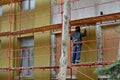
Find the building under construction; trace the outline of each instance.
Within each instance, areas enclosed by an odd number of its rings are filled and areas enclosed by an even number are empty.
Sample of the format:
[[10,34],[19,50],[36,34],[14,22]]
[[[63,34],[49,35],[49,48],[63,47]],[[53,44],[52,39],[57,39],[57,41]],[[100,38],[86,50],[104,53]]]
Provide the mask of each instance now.
[[[63,34],[67,34],[68,33],[67,38],[68,45],[67,46],[68,50],[67,59],[67,68],[65,76],[66,80],[107,80],[108,76],[102,76],[95,73],[94,72],[96,68],[101,67],[107,66],[115,62],[118,58],[120,52],[119,51],[120,46],[119,42],[120,32],[120,0],[0,0],[0,80],[63,80],[58,78],[60,70],[61,66],[60,59],[62,56],[62,46],[65,46],[62,43]],[[87,35],[83,38],[82,43],[82,50],[80,54],[80,64],[71,64],[73,51],[72,50],[73,46],[71,45],[73,44],[70,39],[71,34],[75,31],[75,27],[79,25],[83,33],[83,29],[87,29]],[[69,32],[64,31],[64,24],[68,24],[70,26],[66,26]],[[66,17],[64,12],[67,12],[69,17],[68,21],[65,22]],[[68,1],[69,6],[64,3]]]

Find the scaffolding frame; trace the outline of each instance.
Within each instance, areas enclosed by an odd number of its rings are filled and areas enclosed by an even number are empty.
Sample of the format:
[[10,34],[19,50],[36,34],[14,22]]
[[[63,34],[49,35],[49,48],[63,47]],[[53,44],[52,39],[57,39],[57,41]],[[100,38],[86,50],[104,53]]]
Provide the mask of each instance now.
[[[72,27],[78,25],[94,25],[98,22],[101,22],[113,20],[115,21],[119,19],[120,19],[120,12],[116,13],[110,14],[94,17],[86,18],[70,21],[71,28]],[[50,25],[42,26],[35,28],[28,29],[16,31],[12,32],[13,31],[9,32],[11,31],[4,32],[0,32],[0,36],[3,37],[1,36],[6,36],[13,35],[11,36],[26,34],[30,33],[41,32],[53,30],[60,29],[62,28],[62,24],[52,24]]]
[[[10,15],[9,13],[10,19],[10,31],[4,32],[0,32],[0,37],[9,36],[9,43],[8,54],[8,58],[9,62],[8,67],[4,68],[0,68],[0,70],[4,70],[8,71],[8,80],[11,80],[10,71],[19,71],[21,70],[34,69],[32,70],[37,69],[48,69],[59,68],[59,66],[46,66],[40,67],[28,68],[18,67],[20,68],[16,67],[11,67],[10,62],[11,64],[10,58],[11,60],[10,54],[11,56],[11,49],[12,41],[11,43],[12,37],[13,36],[14,36],[26,34],[33,33],[33,34],[37,32],[41,32],[53,30],[60,29],[62,28],[62,23],[58,24],[54,24],[43,26],[42,26],[35,28],[28,29],[16,31],[12,31],[12,6],[13,0],[10,0]],[[99,22],[109,21],[113,20],[115,21],[120,19],[120,12],[116,13],[110,14],[100,16],[85,18],[76,20],[70,21],[70,27],[72,27],[78,25],[94,25]],[[114,63],[112,62],[92,62],[90,63],[84,63],[72,65],[68,66],[68,68],[72,70],[72,68],[73,67],[82,67],[86,66],[88,67],[102,65],[108,65]],[[71,80],[72,80],[72,76],[71,76]],[[22,15],[21,12],[20,15]],[[72,72],[71,70],[71,74],[72,74]]]

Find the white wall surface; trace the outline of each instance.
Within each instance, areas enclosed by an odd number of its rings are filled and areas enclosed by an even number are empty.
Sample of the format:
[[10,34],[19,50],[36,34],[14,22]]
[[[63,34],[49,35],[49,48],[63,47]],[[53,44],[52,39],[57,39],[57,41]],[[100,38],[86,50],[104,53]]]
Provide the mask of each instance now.
[[[109,14],[113,13],[120,12],[120,0],[76,0],[78,1],[71,2],[71,20],[74,20],[84,18],[96,16],[99,16],[101,11],[104,13],[102,14]],[[51,23],[54,24],[61,23],[61,19],[62,15],[60,14],[61,10],[62,9],[60,5],[55,5],[55,0],[51,0],[51,6],[52,4],[51,12],[51,16],[52,14],[51,19]]]
[[120,12],[120,0],[95,0],[97,5],[98,4],[100,5],[96,6],[96,15],[99,15],[100,11],[104,12],[102,13],[104,14],[108,14]]

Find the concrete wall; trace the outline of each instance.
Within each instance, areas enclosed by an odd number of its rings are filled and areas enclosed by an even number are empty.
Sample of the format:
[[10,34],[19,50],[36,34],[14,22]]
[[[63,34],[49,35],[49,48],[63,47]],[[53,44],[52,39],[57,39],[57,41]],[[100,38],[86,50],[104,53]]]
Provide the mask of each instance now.
[[[35,0],[35,9],[28,11],[22,11],[21,15],[21,19],[20,16],[20,12],[19,14],[20,9],[18,3],[14,4],[13,5],[13,13],[16,15],[13,15],[12,31],[15,31],[25,29],[36,27],[40,27],[41,26],[50,24],[50,1],[48,0]],[[33,33],[29,34],[21,35],[22,38],[23,37],[34,36],[34,56],[37,58],[34,58],[34,67],[43,66],[50,66],[50,35],[50,31],[48,31],[46,32]],[[8,59],[7,57],[8,53],[6,49],[8,48],[9,41],[9,37],[5,37],[0,37],[1,42],[0,55],[0,67],[8,67]],[[10,30],[9,15],[10,10],[10,6],[8,5],[3,5],[3,16],[0,17],[1,22],[0,20],[1,25],[0,26],[0,30],[1,32],[8,31]],[[34,78],[31,80],[38,80],[38,79],[42,80],[42,79],[46,80],[50,80],[50,70],[42,70],[38,69],[40,70],[34,70]],[[18,39],[21,36],[15,36],[13,37],[12,38],[12,44],[11,48],[17,51],[11,52],[11,57],[14,58],[18,58],[18,52],[17,50],[19,45],[18,44]],[[3,80],[8,80],[8,71],[0,71],[0,79]],[[17,80],[19,71],[10,71],[12,72],[11,75],[12,80],[15,78],[16,78]],[[12,60],[11,61],[11,67],[17,67],[19,63],[18,64],[18,60],[14,60],[16,59]],[[27,79],[20,79],[23,80],[29,80]],[[44,46],[48,46],[49,47],[47,47]],[[46,47],[45,48],[44,48],[42,47]]]
[[[71,20],[79,19],[84,18],[95,16],[99,16],[101,11],[104,13],[102,14],[108,14],[113,13],[120,12],[120,1],[118,0],[80,0],[72,2],[71,3],[71,11],[72,9],[71,14]],[[55,3],[54,0],[50,0],[52,1],[52,6],[53,6],[55,7],[52,7],[51,12],[53,14],[52,17],[52,22],[53,24],[60,23],[61,21],[61,16],[60,11],[61,13],[61,7],[60,5],[56,5],[56,1]],[[60,0],[55,0],[58,1]],[[58,3],[60,4],[59,1]],[[55,14],[58,13],[60,14]]]
[[120,0],[95,0],[95,3],[100,5],[96,6],[96,15],[100,15],[101,10],[103,13],[104,14],[108,14],[120,12]]
[[[92,41],[94,42],[87,42],[83,43],[82,49],[83,53],[82,51],[81,56],[80,62],[82,63],[87,62],[97,62],[97,51],[88,51],[91,50],[96,50],[96,41]],[[97,74],[94,74],[94,71],[96,67],[79,67],[81,68],[78,67],[76,71],[77,73],[77,79],[80,80],[88,80],[90,79],[85,76],[79,73],[82,72],[84,74],[85,74],[93,79],[97,80],[98,79]],[[96,26],[89,26],[89,29],[87,26],[87,36],[83,38],[83,41],[96,40]]]
[[[102,11],[103,15],[108,14],[119,12],[120,12],[120,0],[75,0],[77,1],[72,1],[71,4],[71,20],[73,20],[85,18],[96,16],[100,16]],[[62,15],[60,13],[62,12],[62,8],[60,4],[60,0],[51,0],[52,6],[55,6],[51,8],[51,15],[52,13],[51,19],[51,23],[54,24],[61,23],[62,21]],[[93,68],[75,68],[78,70],[76,71],[78,80],[89,80],[88,78],[79,73],[80,72],[81,72],[96,80],[97,80],[97,75],[93,73],[95,69],[95,67]],[[96,62],[97,60],[97,52],[86,52],[81,54],[81,62]],[[92,26],[87,29],[87,35],[85,39],[83,40],[95,40],[96,38],[96,27],[94,26]],[[90,50],[97,49],[96,44],[96,42],[91,42],[93,43],[85,43],[83,46],[82,50]],[[74,72],[74,69],[73,70]]]
[[[96,48],[96,42],[85,42],[84,44],[83,42],[82,49],[83,52],[81,52],[80,61],[80,63],[89,62],[96,62],[97,60],[97,51],[88,51],[91,50],[95,50]],[[94,71],[96,67],[73,67],[72,70],[72,74],[75,75],[76,75],[77,80],[88,80],[90,79],[85,76],[79,73],[82,72],[84,74],[85,74],[94,79],[97,80],[97,74],[94,74]],[[58,56],[55,56],[56,61],[55,59],[56,65],[59,65],[59,60],[61,52],[60,48],[61,44],[60,45],[61,41],[61,33],[57,33],[56,35],[55,33],[56,39],[56,47],[55,49],[56,53],[54,53]],[[83,38],[83,41],[94,40],[96,39],[96,27],[94,26],[89,26],[89,28],[87,28],[87,36]],[[69,52],[68,63],[69,66],[71,63],[70,59],[71,60],[70,54],[73,54]],[[70,73],[69,68],[67,74],[68,76]],[[71,51],[72,51],[72,49],[70,50],[70,44],[69,45],[69,51]],[[56,70],[55,70],[57,74],[58,72],[57,68]],[[84,31],[82,30],[81,30],[82,32]],[[72,44],[71,46],[72,48]]]
[[[0,53],[0,67],[7,68],[9,65],[8,54],[8,50],[7,52],[8,48],[9,42],[8,43],[9,37],[0,37],[1,42]],[[0,16],[0,30],[1,28],[0,32],[9,31],[10,30],[9,17],[9,16]],[[3,80],[7,80],[8,76],[8,71],[0,71],[0,79]],[[9,11],[10,7],[7,5],[3,6],[2,5],[3,13],[5,15],[10,12]],[[12,66],[12,61],[10,65]]]

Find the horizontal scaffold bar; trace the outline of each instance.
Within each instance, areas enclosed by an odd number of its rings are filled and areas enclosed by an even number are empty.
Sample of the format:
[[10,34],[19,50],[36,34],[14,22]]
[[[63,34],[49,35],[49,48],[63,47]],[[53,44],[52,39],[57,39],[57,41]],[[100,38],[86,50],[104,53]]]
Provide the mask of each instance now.
[[[112,64],[114,62],[86,62],[78,64],[68,65],[68,68],[75,67],[91,67],[89,68],[96,66],[102,65],[103,66]],[[19,67],[5,68],[0,68],[0,70],[11,70],[12,71],[23,70],[36,69],[50,69],[59,68],[59,66],[40,66],[42,67],[38,66],[40,67]]]
[[[118,13],[109,14],[100,16],[85,18],[76,20],[70,21],[70,26],[73,27],[71,26],[82,25],[90,25],[98,23],[96,22],[100,22],[107,21],[116,20],[120,19],[120,12]],[[10,32],[11,31],[4,32],[0,32],[0,36],[5,36],[14,35],[12,36],[16,35],[20,35],[30,33],[40,32],[52,30],[58,29],[62,28],[62,24],[52,24],[50,25],[42,26],[35,28],[28,29],[16,31]]]

